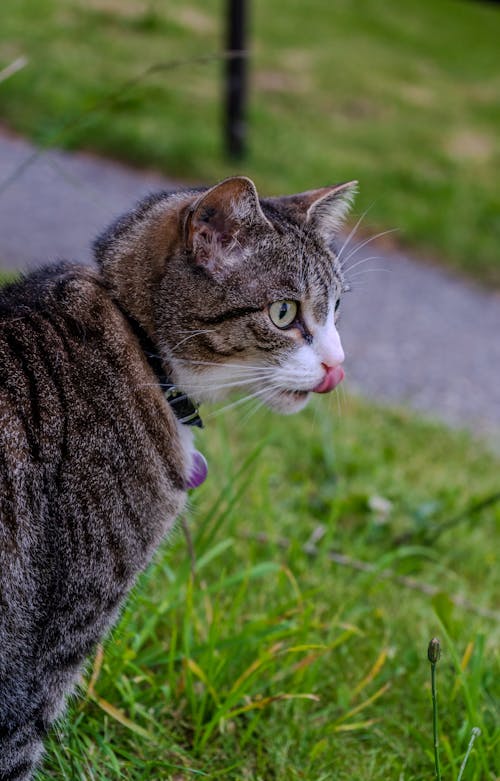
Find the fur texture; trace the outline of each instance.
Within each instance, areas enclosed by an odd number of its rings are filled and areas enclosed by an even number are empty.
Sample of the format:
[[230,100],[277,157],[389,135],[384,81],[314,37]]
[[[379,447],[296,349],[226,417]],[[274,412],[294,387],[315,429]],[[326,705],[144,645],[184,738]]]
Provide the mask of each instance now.
[[[153,195],[117,222],[94,243],[99,272],[67,263],[49,267],[0,292],[0,781],[28,781],[41,756],[43,737],[61,710],[85,658],[113,623],[124,597],[183,507],[193,454],[190,431],[175,419],[129,321],[134,317],[156,347],[167,376],[199,401],[220,397],[237,387],[284,413],[299,410],[330,368],[344,358],[333,318],[343,285],[341,269],[329,246],[331,229],[343,215],[353,184],[318,190],[290,198],[259,200],[252,181],[236,176],[208,190]],[[298,314],[290,326],[278,328],[269,315],[271,302],[294,301]]]

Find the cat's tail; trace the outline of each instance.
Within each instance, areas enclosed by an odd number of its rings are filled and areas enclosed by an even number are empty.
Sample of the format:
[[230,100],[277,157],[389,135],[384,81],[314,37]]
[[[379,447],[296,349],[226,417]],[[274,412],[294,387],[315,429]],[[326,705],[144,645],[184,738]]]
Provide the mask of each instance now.
[[6,727],[0,724],[0,781],[29,781],[41,759],[43,748],[42,738],[45,733],[45,729],[39,730],[33,723],[19,725],[12,727]]

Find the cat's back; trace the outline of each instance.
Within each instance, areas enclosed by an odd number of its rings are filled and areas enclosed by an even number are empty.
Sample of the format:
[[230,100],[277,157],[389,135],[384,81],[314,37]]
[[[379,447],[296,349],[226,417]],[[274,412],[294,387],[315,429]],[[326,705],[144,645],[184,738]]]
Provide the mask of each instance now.
[[[127,515],[137,526],[141,514],[158,515],[158,507],[152,508],[152,495],[166,506],[163,515],[177,512],[184,483],[184,463],[175,422],[135,337],[123,315],[110,297],[97,271],[71,264],[59,264],[42,270],[4,288],[0,294],[0,553],[28,548],[32,557],[34,540],[52,547],[59,532],[59,545],[72,544],[72,556],[83,556],[81,544],[91,518],[98,528],[106,522],[127,524]],[[144,539],[145,552],[158,541],[161,523],[158,518],[151,540]],[[60,531],[81,529],[82,539],[65,540]]]
[[114,418],[120,418],[120,412],[133,406],[135,415],[159,404],[164,414],[166,408],[151,375],[147,362],[122,310],[114,303],[98,271],[74,264],[63,263],[47,267],[0,290],[0,397],[3,403],[24,427],[28,444],[38,459],[48,442],[48,428],[56,421],[81,419],[87,439],[91,440],[90,419],[100,417],[103,424]]
[[47,267],[3,287],[0,291],[0,361],[1,381],[0,388],[4,396],[21,399],[26,381],[32,380],[38,384],[50,369],[61,368],[64,362],[70,358],[70,351],[83,336],[102,333],[106,310],[112,313],[113,307],[97,274],[83,267],[65,263]]
[[116,365],[116,346],[121,344],[122,352],[127,348],[119,318],[97,274],[88,269],[70,264],[58,264],[43,269],[0,290],[0,443],[5,461],[15,460],[18,472],[25,460],[32,471],[54,459],[56,451],[61,449],[65,422],[82,414],[91,392],[109,393],[106,381],[106,354]]
[[107,301],[96,276],[76,266],[61,264],[46,268],[6,286],[0,292],[0,446],[4,471],[4,483],[8,472],[22,474],[24,464],[30,469],[32,481],[41,463],[50,461],[61,442],[63,422],[68,416],[73,416],[80,401],[72,390],[76,370],[83,370],[82,359],[88,350],[84,349],[81,337],[90,333],[91,316],[84,302],[85,298],[95,306],[99,302],[104,313]]
[[61,351],[63,341],[68,344],[83,335],[84,331],[90,335],[104,334],[106,321],[105,314],[113,319],[114,306],[98,273],[87,267],[69,263],[60,263],[45,267],[29,275],[4,286],[0,290],[0,343],[2,364],[9,360],[9,355],[22,355],[27,360],[33,361],[38,348],[43,344],[49,352],[53,350]]

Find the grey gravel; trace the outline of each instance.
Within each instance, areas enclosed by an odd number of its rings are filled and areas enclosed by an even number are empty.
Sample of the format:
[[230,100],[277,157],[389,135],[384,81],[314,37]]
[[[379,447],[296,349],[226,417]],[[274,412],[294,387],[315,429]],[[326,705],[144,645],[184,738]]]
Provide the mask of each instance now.
[[[406,405],[455,426],[465,427],[500,444],[500,296],[474,287],[438,269],[392,252],[383,252],[368,245],[357,251],[346,264],[352,267],[362,258],[379,256],[352,269],[352,292],[345,296],[340,326],[347,355],[347,386],[375,400]],[[56,151],[40,154],[24,140],[0,134],[0,267],[26,270],[56,259],[66,258],[91,262],[90,242],[110,221],[147,193],[176,185],[153,173],[140,172],[85,154],[72,154]],[[352,241],[343,253],[346,258],[352,248]]]

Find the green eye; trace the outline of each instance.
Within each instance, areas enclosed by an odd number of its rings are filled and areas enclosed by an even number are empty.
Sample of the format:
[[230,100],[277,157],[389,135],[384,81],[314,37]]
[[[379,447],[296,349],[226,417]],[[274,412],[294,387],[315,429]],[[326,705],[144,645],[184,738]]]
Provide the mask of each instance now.
[[280,300],[272,303],[269,307],[269,314],[272,321],[278,328],[285,328],[293,323],[296,317],[298,308],[297,302],[290,300]]

